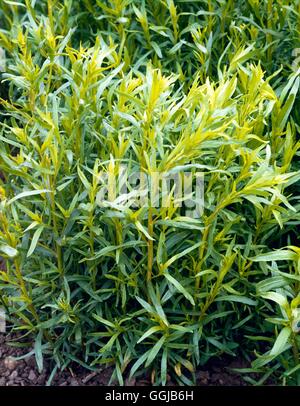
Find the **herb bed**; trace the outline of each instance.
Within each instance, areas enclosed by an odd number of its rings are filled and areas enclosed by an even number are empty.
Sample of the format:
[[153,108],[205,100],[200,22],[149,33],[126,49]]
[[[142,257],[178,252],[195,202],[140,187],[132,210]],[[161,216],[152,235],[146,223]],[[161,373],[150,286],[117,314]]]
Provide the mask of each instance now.
[[299,235],[300,147],[299,58],[300,0],[229,1],[137,0],[22,0],[15,2],[0,0],[0,254],[5,262],[5,269],[0,272],[0,306],[5,310],[9,328],[31,344],[39,373],[50,363],[53,375],[76,364],[92,370],[113,365],[111,379],[122,385],[128,380],[150,375],[153,385],[166,385],[169,379],[176,384],[191,385],[197,381],[197,371],[219,358],[238,355],[251,364],[244,371],[250,384],[266,384],[270,378],[283,385],[300,385],[300,258]]

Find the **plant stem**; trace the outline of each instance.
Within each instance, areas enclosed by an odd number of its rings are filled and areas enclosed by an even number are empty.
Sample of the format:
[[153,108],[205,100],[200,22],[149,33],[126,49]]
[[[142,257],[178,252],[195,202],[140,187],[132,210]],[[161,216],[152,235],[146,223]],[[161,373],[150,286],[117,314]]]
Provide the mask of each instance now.
[[[153,240],[148,240],[148,259],[147,278],[147,282],[151,281],[152,277],[153,257]],[[151,237],[153,236],[153,222],[152,213],[152,209],[150,206],[148,214],[148,232]]]
[[15,273],[18,280],[21,291],[24,298],[28,303],[28,307],[30,311],[36,320],[38,322],[39,322],[39,318],[34,306],[33,307],[32,300],[28,294],[26,287],[25,282],[23,278],[19,262],[16,258],[14,261]]

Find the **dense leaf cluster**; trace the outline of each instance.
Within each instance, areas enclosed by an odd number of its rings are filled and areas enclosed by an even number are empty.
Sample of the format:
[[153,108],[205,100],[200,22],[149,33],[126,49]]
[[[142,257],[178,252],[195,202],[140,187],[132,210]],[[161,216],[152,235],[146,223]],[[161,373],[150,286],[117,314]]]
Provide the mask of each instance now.
[[[44,356],[53,360],[53,373],[75,361],[93,370],[102,365],[114,365],[113,378],[121,384],[128,374],[151,373],[153,384],[165,384],[169,373],[181,384],[193,384],[196,368],[215,356],[241,354],[253,364],[245,373],[255,371],[261,373],[259,382],[245,376],[251,384],[263,383],[271,374],[283,384],[300,384],[300,251],[298,233],[300,221],[299,186],[299,75],[296,50],[299,45],[300,2],[295,0],[234,1],[199,0],[30,0],[18,1],[0,0],[0,97],[0,253],[7,265],[0,275],[0,300],[15,331],[21,331],[32,342],[38,366],[42,370]],[[191,216],[177,203],[174,188],[165,197],[167,205],[136,204],[141,197],[128,185],[128,192],[117,196],[113,184],[124,164],[130,176],[140,171],[150,177],[158,173],[202,172],[204,183],[204,204],[201,216]],[[107,200],[99,202],[99,193],[108,193]]]

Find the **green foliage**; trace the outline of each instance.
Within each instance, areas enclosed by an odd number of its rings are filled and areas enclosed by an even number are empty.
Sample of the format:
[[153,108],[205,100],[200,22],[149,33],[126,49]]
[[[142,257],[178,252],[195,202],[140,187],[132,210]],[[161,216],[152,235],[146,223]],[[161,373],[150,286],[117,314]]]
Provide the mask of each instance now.
[[[300,266],[298,241],[299,217],[299,70],[293,68],[293,50],[299,45],[300,3],[294,0],[240,1],[134,0],[0,1],[0,47],[6,53],[5,70],[1,75],[0,167],[0,252],[6,261],[6,270],[0,273],[0,300],[7,311],[14,329],[34,341],[34,351],[39,369],[43,369],[43,357],[50,357],[58,368],[64,368],[73,360],[90,369],[112,364],[115,368],[112,378],[123,384],[124,375],[151,372],[153,384],[165,384],[168,372],[181,384],[193,384],[196,367],[212,357],[240,352],[253,362],[253,371],[263,372],[259,383],[248,377],[249,383],[260,384],[272,373],[285,384],[300,384],[299,343]],[[204,205],[202,217],[194,219],[185,215],[177,204],[173,190],[167,195],[167,207],[131,207],[138,197],[133,193],[116,197],[111,183],[124,163],[132,176],[138,169],[149,175],[200,169],[204,176]],[[107,189],[110,198],[102,205],[96,197]]]

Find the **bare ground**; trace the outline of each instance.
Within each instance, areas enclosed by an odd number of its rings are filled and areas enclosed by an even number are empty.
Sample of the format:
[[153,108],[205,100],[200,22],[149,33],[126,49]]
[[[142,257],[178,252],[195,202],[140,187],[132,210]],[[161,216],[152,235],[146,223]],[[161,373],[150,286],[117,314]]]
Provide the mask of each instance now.
[[[18,357],[28,352],[28,349],[17,348],[13,347],[8,344],[9,334],[0,334],[0,386],[45,386],[51,373],[50,366],[46,364],[44,371],[40,374],[36,365],[34,356],[24,359],[16,361],[13,357]],[[249,367],[246,362],[240,359],[225,359],[211,361],[207,365],[196,372],[197,386],[246,386],[247,384],[240,374],[230,371],[230,368],[242,368]],[[101,386],[108,385],[112,372],[112,368],[105,368],[96,372],[92,372],[75,364],[63,371],[58,371],[52,382],[53,386]],[[130,381],[126,380],[125,384],[128,386],[151,386],[151,379],[145,376]],[[172,386],[176,384],[169,379],[167,385]]]

